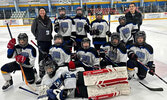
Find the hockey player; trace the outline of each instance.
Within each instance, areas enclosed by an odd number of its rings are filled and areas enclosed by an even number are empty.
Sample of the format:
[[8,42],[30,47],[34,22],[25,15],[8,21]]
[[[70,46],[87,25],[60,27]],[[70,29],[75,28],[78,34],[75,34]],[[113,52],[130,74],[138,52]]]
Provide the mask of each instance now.
[[60,7],[59,9],[58,7],[59,15],[60,15],[57,19],[56,18],[54,22],[55,24],[54,28],[55,32],[63,36],[63,39],[66,45],[68,45],[70,48],[74,42],[75,44],[75,38],[76,34],[75,27],[75,23],[72,18],[71,18],[68,16],[66,16],[66,9],[64,7]]
[[76,29],[76,39],[77,47],[78,49],[81,45],[81,42],[84,37],[87,37],[87,33],[89,33],[90,28],[90,24],[88,18],[84,17],[84,13],[83,15],[84,12],[82,8],[80,7],[79,6],[76,10],[76,15],[73,20],[74,20]]
[[90,47],[90,39],[88,38],[83,38],[81,42],[81,48],[77,50],[76,55],[76,57],[75,66],[84,67],[84,68],[86,71],[90,70],[99,69],[99,61],[98,54],[96,49],[92,47]]
[[71,56],[71,51],[70,50],[67,46],[63,44],[63,40],[64,42],[62,35],[56,34],[54,37],[54,45],[50,48],[49,53],[54,61],[59,65],[57,66],[62,66],[66,65],[67,66],[71,59],[71,58],[70,54]]
[[109,30],[109,26],[107,22],[107,21],[102,19],[102,12],[97,12],[96,15],[96,20],[94,20],[91,24],[91,28],[92,28],[90,32],[90,34],[91,34],[93,38],[93,42],[94,46],[97,50],[100,50],[100,46],[106,43],[106,34],[110,34]]
[[76,73],[79,71],[84,71],[84,69],[82,68],[76,68],[75,70],[75,66],[74,62],[70,61],[67,68],[67,66],[61,67],[55,66],[55,64],[53,60],[49,59],[45,59],[41,64],[42,64],[46,67],[45,68],[47,74],[44,77],[42,81],[42,83],[39,89],[40,91],[40,97],[39,95],[38,100],[62,100],[66,98],[71,92],[73,90],[76,88]]
[[131,44],[132,46],[134,38],[133,36],[138,30],[138,26],[133,24],[134,23],[128,23],[127,25],[126,21],[126,17],[124,16],[120,16],[119,18],[119,22],[120,24],[117,28],[117,32],[120,33],[121,42],[125,43],[127,49],[128,48],[129,48]]
[[129,79],[130,79],[134,76],[135,72],[134,67],[137,67],[138,69],[137,75],[139,78],[139,79],[143,80],[146,76],[147,72],[145,68],[144,70],[144,67],[139,64],[137,60],[138,60],[144,64],[145,65],[149,67],[150,69],[149,73],[152,75],[154,75],[155,69],[155,67],[153,63],[153,50],[152,46],[146,43],[146,35],[144,31],[138,31],[136,35],[135,36],[135,41],[134,45],[131,46],[129,51],[128,54],[129,60],[127,61],[127,65],[128,69]]
[[[7,53],[7,57],[10,58],[15,58],[16,61],[11,62],[6,64],[1,67],[2,76],[3,76],[6,82],[3,86],[2,89],[2,90],[6,90],[7,89],[11,86],[13,85],[13,83],[12,76],[9,74],[17,70],[20,70],[20,65],[22,66],[27,80],[29,84],[31,84],[35,82],[35,75],[34,77],[35,72],[33,68],[35,63],[36,53],[36,51],[34,47],[28,43],[28,37],[26,33],[20,33],[18,36],[18,40],[19,44],[15,46],[16,42],[15,38],[12,38],[9,42],[7,46],[8,50]],[[17,50],[17,54],[16,52]]]
[[[100,56],[103,58],[100,63],[100,66],[104,66],[111,65],[115,67],[116,67],[115,63],[116,64],[119,66],[126,66],[127,59],[126,48],[123,43],[120,42],[120,37],[119,33],[115,32],[111,34],[111,42],[108,42],[101,46]],[[107,56],[108,58],[105,57]]]

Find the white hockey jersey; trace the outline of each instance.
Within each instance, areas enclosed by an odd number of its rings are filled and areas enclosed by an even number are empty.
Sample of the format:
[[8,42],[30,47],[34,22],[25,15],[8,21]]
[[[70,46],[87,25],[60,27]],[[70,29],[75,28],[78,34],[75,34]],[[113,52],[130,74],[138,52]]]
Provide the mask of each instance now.
[[59,27],[60,27],[57,33],[63,36],[64,37],[70,37],[71,36],[71,32],[75,32],[76,30],[75,31],[76,27],[75,29],[75,23],[72,18],[71,18],[67,16],[65,18],[57,17],[59,18],[55,20],[55,24],[57,21],[59,23]]
[[116,63],[125,62],[127,62],[127,57],[126,50],[125,46],[121,43],[116,47],[112,46],[112,44],[108,42],[108,43],[105,44],[101,46],[101,50],[102,48],[104,50],[106,55],[109,57],[110,57],[111,60]]
[[71,55],[71,52],[69,48],[64,45],[58,46],[53,45],[53,46],[50,48],[49,53],[54,61],[59,65],[57,66],[61,66],[66,64],[67,62],[68,64],[71,58],[70,53]]
[[106,38],[106,32],[109,31],[109,26],[107,22],[107,21],[102,19],[101,21],[95,20],[91,23],[91,28],[96,30],[97,28],[99,30],[100,34],[98,35],[93,35],[93,38]]
[[143,64],[147,64],[148,62],[153,61],[153,49],[151,45],[145,43],[143,46],[141,46],[135,45],[135,44],[130,47],[130,50],[134,51],[134,52],[138,57],[138,58]]
[[99,61],[98,54],[96,50],[97,49],[95,49],[91,47],[87,50],[82,49],[82,48],[77,51],[77,57],[82,63],[91,67],[95,65],[99,65]]
[[138,25],[135,25],[131,23],[127,24],[126,24],[122,26],[123,25],[119,25],[117,28],[117,32],[120,33],[120,39],[125,43],[126,43],[131,40],[135,40],[134,39],[132,35],[132,30],[137,29],[138,29]]

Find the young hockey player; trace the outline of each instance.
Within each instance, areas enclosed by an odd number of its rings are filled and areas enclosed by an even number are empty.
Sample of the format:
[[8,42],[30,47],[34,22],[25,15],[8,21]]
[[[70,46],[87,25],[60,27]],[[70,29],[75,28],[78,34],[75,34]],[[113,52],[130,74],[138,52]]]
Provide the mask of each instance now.
[[50,48],[49,53],[54,61],[59,65],[57,66],[62,66],[66,65],[67,66],[71,59],[71,52],[69,48],[65,45],[64,46],[63,41],[64,41],[62,35],[56,34],[54,37],[54,45]]
[[75,23],[76,31],[76,39],[77,47],[78,49],[81,45],[81,42],[84,37],[87,37],[87,33],[89,33],[90,28],[90,24],[88,18],[84,17],[84,12],[82,8],[80,7],[79,6],[76,10],[76,15],[73,19]]
[[141,65],[137,60],[138,60],[144,64],[145,65],[149,67],[150,69],[149,73],[152,75],[154,75],[155,69],[155,67],[153,63],[153,50],[152,46],[146,43],[146,35],[144,31],[138,31],[135,36],[135,41],[134,45],[131,46],[129,51],[128,54],[129,59],[127,63],[129,78],[130,79],[134,76],[135,72],[134,67],[137,67],[138,69],[137,75],[141,80],[145,78],[147,73],[146,69],[142,66]]
[[106,43],[106,34],[110,35],[108,34],[110,34],[109,30],[109,26],[106,20],[102,19],[103,15],[102,17],[102,12],[97,12],[96,15],[96,20],[94,20],[91,24],[91,29],[90,34],[91,34],[93,38],[93,42],[94,46],[97,50],[100,50],[100,46]]
[[62,100],[66,98],[76,87],[76,73],[79,71],[84,71],[84,69],[82,68],[75,68],[75,65],[73,61],[69,62],[68,66],[60,67],[56,66],[54,61],[51,59],[45,59],[40,63],[43,64],[45,66],[45,70],[47,74],[44,77],[42,81],[42,83],[39,89],[40,95],[38,98],[38,100]]
[[84,68],[86,71],[91,70],[98,69],[99,67],[99,61],[98,54],[96,49],[92,47],[90,47],[90,39],[88,38],[83,38],[81,42],[81,48],[77,50],[76,55],[76,57],[75,66],[80,67],[84,67]]
[[[101,46],[100,56],[103,58],[100,63],[100,66],[114,65],[112,66],[116,67],[115,64],[117,64],[119,66],[126,66],[127,59],[126,48],[123,43],[120,42],[120,37],[119,33],[114,32],[114,33],[111,34],[111,42],[108,42]],[[105,57],[107,56],[108,58]]]
[[63,36],[63,39],[66,45],[69,45],[67,46],[72,47],[72,44],[75,43],[75,38],[76,34],[75,29],[75,23],[72,18],[71,18],[68,16],[66,16],[66,9],[64,7],[60,7],[59,9],[58,7],[59,15],[60,15],[56,20],[55,18],[55,22],[54,20],[55,24],[54,28],[55,32]]
[[18,40],[19,44],[15,46],[16,42],[16,40],[14,38],[10,40],[7,46],[8,50],[7,53],[7,57],[10,58],[15,58],[16,61],[11,62],[6,64],[1,67],[2,76],[3,76],[6,82],[3,86],[2,89],[2,90],[6,90],[7,89],[11,86],[13,85],[13,83],[12,76],[9,74],[17,70],[21,70],[20,67],[22,66],[27,80],[29,84],[31,84],[35,82],[35,78],[34,73],[35,75],[35,70],[33,69],[35,62],[36,55],[36,51],[34,47],[28,43],[28,37],[26,33],[20,33],[18,36]]
[[132,46],[134,39],[134,35],[138,30],[138,26],[133,24],[134,23],[128,23],[127,25],[126,21],[126,17],[124,16],[120,16],[119,18],[119,22],[120,24],[117,28],[117,32],[120,33],[121,42],[125,43],[127,49],[128,48],[129,48],[131,44]]

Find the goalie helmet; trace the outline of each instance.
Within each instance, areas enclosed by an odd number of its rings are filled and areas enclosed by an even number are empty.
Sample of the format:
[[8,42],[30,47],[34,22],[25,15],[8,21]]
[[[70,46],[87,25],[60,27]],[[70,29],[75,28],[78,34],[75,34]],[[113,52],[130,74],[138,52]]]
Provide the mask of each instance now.
[[[54,43],[56,46],[60,46],[63,42],[63,36],[59,34],[56,34],[54,37]],[[62,40],[61,43],[55,43],[55,40],[58,39],[58,38]]]
[[51,79],[55,74],[57,69],[57,64],[50,58],[49,57],[45,58],[45,59],[41,61],[40,65],[44,66],[45,71]]
[[[135,43],[139,45],[143,45],[145,43],[146,39],[146,35],[144,31],[138,31],[135,35]],[[143,39],[143,41],[139,42],[138,39],[140,37],[144,38]]]
[[[81,47],[84,49],[89,49],[90,48],[90,39],[86,37],[82,39],[81,43]],[[84,46],[82,45],[86,42],[88,42],[89,44],[89,46]]]
[[[120,21],[118,22],[122,25],[125,25],[126,23],[126,17],[124,16],[120,16],[118,20]],[[122,22],[122,20],[123,20],[123,21]]]
[[[20,33],[18,36],[18,41],[20,46],[22,47],[26,47],[28,44],[28,37],[26,33]],[[24,44],[19,41],[22,40],[25,42]]]
[[[114,31],[111,35],[111,44],[114,46],[118,46],[118,45],[120,42],[120,37],[119,33],[115,32]],[[118,40],[118,43],[115,42],[114,39]]]

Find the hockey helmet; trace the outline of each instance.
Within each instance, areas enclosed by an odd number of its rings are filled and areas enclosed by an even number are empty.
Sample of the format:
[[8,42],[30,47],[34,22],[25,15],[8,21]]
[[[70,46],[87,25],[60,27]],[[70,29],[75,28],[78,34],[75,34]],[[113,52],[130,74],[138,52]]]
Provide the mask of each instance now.
[[41,64],[40,65],[44,66],[45,71],[51,79],[53,76],[54,76],[57,69],[58,68],[56,63],[49,57],[46,58],[40,62]]
[[66,11],[65,7],[59,7],[58,9],[59,13],[61,11]]
[[[82,39],[81,43],[81,47],[84,49],[89,49],[90,48],[90,39],[86,37]],[[89,44],[89,46],[84,46],[82,45],[86,42],[88,42]]]
[[[114,46],[118,46],[118,45],[120,42],[120,34],[117,32],[113,32],[111,35],[111,44]],[[115,39],[119,41],[117,43],[114,41]]]
[[[20,46],[22,47],[26,47],[28,44],[28,37],[26,33],[20,33],[18,36],[18,41]],[[21,43],[20,39],[21,40],[25,41],[23,42],[25,43]]]
[[[143,45],[145,43],[146,39],[146,35],[144,31],[138,31],[135,35],[135,43],[139,45]],[[143,41],[139,42],[141,41],[138,41],[138,38],[141,37],[143,38]]]
[[[83,14],[83,9],[81,7],[77,7],[76,12],[77,14],[77,16],[82,16]],[[78,14],[77,10],[78,12],[80,10],[82,13],[79,12]]]
[[[120,21],[118,22],[122,25],[125,25],[126,23],[126,17],[124,16],[120,16],[118,20]],[[121,21],[124,20],[124,22]]]
[[[56,34],[54,37],[54,44],[57,46],[61,45],[63,42],[63,36],[59,34]],[[58,38],[62,40],[61,42],[55,43],[55,40],[58,39]]]

